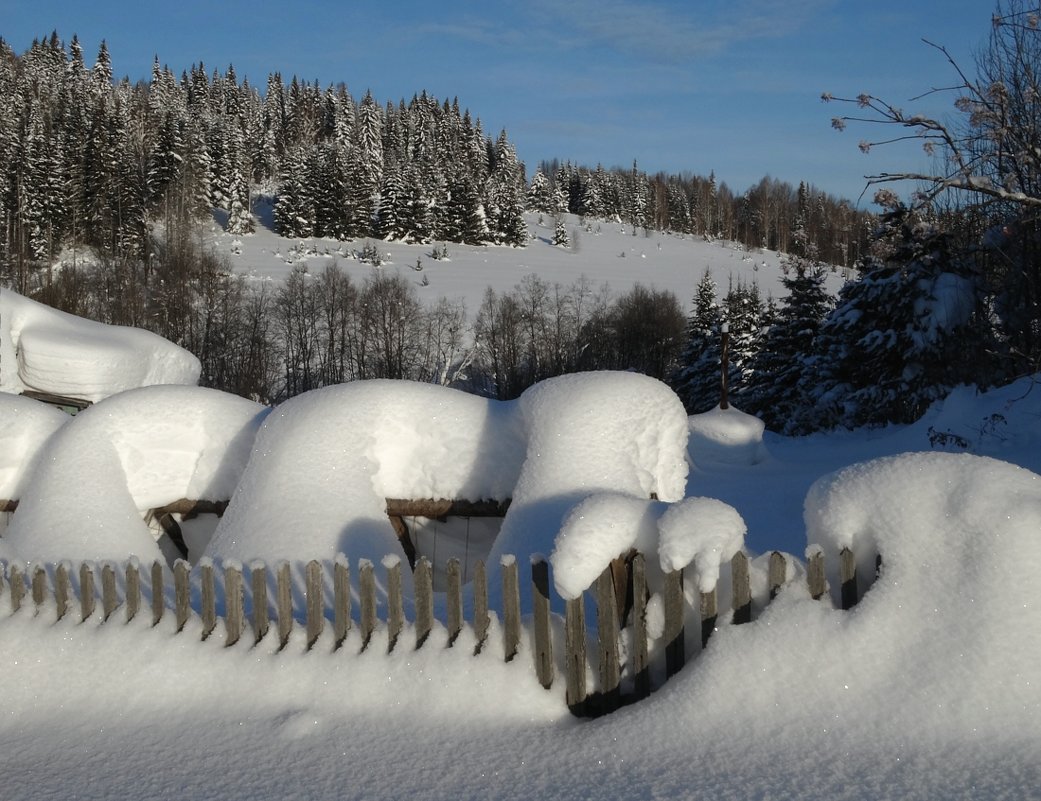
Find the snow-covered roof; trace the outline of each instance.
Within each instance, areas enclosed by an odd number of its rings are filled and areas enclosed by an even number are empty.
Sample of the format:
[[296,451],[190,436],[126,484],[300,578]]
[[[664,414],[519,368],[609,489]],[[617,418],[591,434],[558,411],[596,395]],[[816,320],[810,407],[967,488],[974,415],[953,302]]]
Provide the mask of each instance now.
[[161,337],[141,329],[97,323],[48,307],[3,288],[0,292],[0,391],[16,394],[29,390],[91,401],[96,401],[127,389],[158,384],[197,384],[202,366],[194,355]]

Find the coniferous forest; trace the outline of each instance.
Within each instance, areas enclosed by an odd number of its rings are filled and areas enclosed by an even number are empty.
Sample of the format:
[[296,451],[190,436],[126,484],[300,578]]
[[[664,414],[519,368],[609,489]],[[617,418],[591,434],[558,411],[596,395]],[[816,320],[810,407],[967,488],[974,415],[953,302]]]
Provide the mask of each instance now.
[[[493,136],[457,102],[421,94],[394,103],[273,73],[262,88],[199,64],[177,76],[156,58],[149,81],[116,80],[105,43],[89,65],[75,36],[66,46],[55,32],[18,55],[0,39],[0,282],[28,296],[93,319],[148,328],[193,351],[203,363],[203,383],[270,403],[329,383],[379,377],[435,381],[500,398],[513,398],[537,380],[577,369],[636,369],[670,382],[693,413],[718,401],[719,326],[728,323],[733,402],[787,433],[910,420],[958,383],[990,384],[1037,366],[1037,301],[1015,293],[1016,277],[1033,269],[1032,228],[1015,205],[929,202],[912,209],[887,194],[879,217],[802,184],[797,187],[766,177],[740,195],[711,175],[647,175],[637,167],[605,169],[543,160],[529,176],[504,130]],[[199,240],[195,228],[219,209],[231,234],[253,231],[259,202],[272,206],[275,231],[287,237],[526,246],[525,212],[610,219],[637,228],[715,238],[787,253],[786,297],[765,299],[754,284],[718,288],[706,274],[686,312],[676,296],[638,286],[620,297],[530,279],[507,294],[489,291],[473,313],[447,300],[426,308],[408,281],[376,272],[360,284],[334,265],[310,280],[295,272],[279,288],[249,286]],[[838,265],[856,274],[836,299],[823,290],[823,271]],[[993,230],[1004,231],[1000,252],[983,245]],[[558,223],[554,244],[567,246],[568,230]],[[378,265],[379,250],[365,248],[360,257]]]

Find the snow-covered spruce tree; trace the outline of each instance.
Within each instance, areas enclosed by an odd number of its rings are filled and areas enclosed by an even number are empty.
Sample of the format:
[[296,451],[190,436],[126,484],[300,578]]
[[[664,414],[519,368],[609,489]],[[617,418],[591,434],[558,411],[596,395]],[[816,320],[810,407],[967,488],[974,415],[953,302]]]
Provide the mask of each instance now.
[[719,336],[720,309],[717,299],[717,287],[708,268],[696,288],[692,312],[688,320],[685,344],[679,360],[680,366],[670,379],[670,383],[690,414],[707,411],[719,403],[719,367],[720,359]]
[[527,208],[532,211],[537,211],[543,213],[553,213],[557,210],[556,201],[553,190],[548,179],[540,167],[533,176],[527,192]]
[[739,406],[744,404],[752,374],[754,360],[761,346],[765,309],[757,283],[748,284],[740,283],[731,287],[724,301],[724,318],[729,328],[729,346],[728,369],[731,402]]
[[789,429],[793,416],[804,402],[807,378],[807,367],[818,331],[833,304],[833,299],[824,287],[825,267],[800,257],[792,257],[787,265],[781,282],[787,292],[771,321],[759,351],[752,361],[749,379],[742,396],[744,410],[760,416],[771,430],[784,432]]
[[570,247],[570,240],[563,216],[558,216],[556,219],[553,240],[553,245],[564,248]]
[[916,421],[932,402],[947,395],[957,384],[977,382],[991,342],[981,282],[969,263],[951,251],[949,237],[935,225],[893,200],[890,211],[884,216],[881,238],[888,256],[868,258],[858,279],[846,284],[840,292],[837,305],[822,324],[810,363],[811,376],[808,404],[792,419],[791,430],[799,433],[842,426],[850,428]]

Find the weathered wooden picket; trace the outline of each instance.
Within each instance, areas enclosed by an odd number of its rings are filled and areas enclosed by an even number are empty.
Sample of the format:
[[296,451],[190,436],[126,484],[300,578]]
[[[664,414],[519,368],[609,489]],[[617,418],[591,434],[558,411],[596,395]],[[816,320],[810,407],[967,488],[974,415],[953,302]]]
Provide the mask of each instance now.
[[[101,621],[130,621],[141,615],[146,596],[153,626],[172,613],[177,633],[183,632],[191,618],[199,619],[202,640],[222,641],[215,633],[222,622],[224,646],[236,645],[248,632],[256,645],[270,636],[278,637],[278,650],[286,649],[295,625],[304,624],[306,649],[312,650],[330,625],[333,651],[343,651],[351,628],[356,627],[364,651],[380,625],[385,627],[387,650],[424,647],[436,625],[431,563],[420,558],[414,569],[412,642],[401,642],[409,623],[406,619],[401,559],[385,559],[385,602],[379,603],[375,566],[365,559],[358,562],[353,586],[349,562],[341,556],[330,565],[313,560],[304,566],[303,608],[295,608],[291,565],[283,562],[274,567],[274,599],[269,599],[269,567],[258,563],[245,570],[235,564],[219,569],[208,560],[193,568],[179,559],[171,569],[158,561],[145,569],[134,560],[121,565],[84,563],[74,572],[71,564],[8,566],[0,583],[0,597],[6,592],[13,613],[31,605],[38,615],[52,597],[58,621],[78,611],[80,622],[96,617],[99,599]],[[500,565],[502,581],[501,606],[502,659],[513,661],[528,642],[537,679],[548,690],[559,678],[553,649],[555,624],[563,624],[565,698],[570,711],[579,716],[595,717],[647,696],[683,667],[689,654],[682,570],[666,574],[663,591],[662,659],[651,658],[645,608],[648,596],[643,554],[634,553],[605,570],[591,589],[596,615],[595,639],[586,624],[586,597],[553,600],[547,561],[535,558],[531,564],[532,606],[528,620],[522,617],[518,562],[507,556]],[[454,647],[465,625],[471,628],[476,654],[490,649],[491,616],[486,569],[480,562],[471,581],[471,621],[464,620],[463,584],[458,560],[449,561],[443,604],[447,646]],[[752,621],[753,608],[748,557],[740,552],[731,560],[731,623],[742,624]],[[845,609],[857,604],[859,593],[855,556],[847,549],[840,554],[841,606]],[[700,594],[700,643],[704,648],[721,618],[715,590]],[[808,590],[817,599],[827,596],[823,554],[816,551],[807,562]],[[770,556],[768,576],[770,600],[787,581],[786,557],[776,551]],[[326,577],[332,567],[332,615],[326,618]],[[628,643],[628,664],[623,664],[620,647],[622,638]],[[550,610],[564,604],[563,620]]]

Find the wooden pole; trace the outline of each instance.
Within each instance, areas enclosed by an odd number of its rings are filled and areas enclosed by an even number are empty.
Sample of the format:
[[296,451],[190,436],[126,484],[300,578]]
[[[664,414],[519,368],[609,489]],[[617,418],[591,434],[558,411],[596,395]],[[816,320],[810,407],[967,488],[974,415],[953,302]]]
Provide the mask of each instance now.
[[324,614],[323,572],[321,563],[316,560],[312,560],[307,563],[305,592],[306,600],[306,650],[310,650],[315,644],[322,633],[325,621]]
[[723,322],[721,326],[721,372],[720,395],[720,408],[725,410],[729,408],[728,393],[729,395],[728,382],[729,342],[729,323]]
[[599,682],[599,714],[607,714],[618,709],[620,698],[620,672],[618,642],[619,624],[614,579],[610,566],[598,577],[595,583],[597,614]]
[[414,575],[415,601],[415,646],[417,650],[423,646],[432,631],[434,622],[433,601],[432,567],[430,561],[422,556],[417,563]]
[[645,558],[643,554],[637,553],[631,562],[633,595],[632,626],[632,638],[634,694],[637,699],[646,698],[650,693],[650,665],[647,640],[646,615],[647,591]]
[[507,663],[514,658],[519,650],[520,638],[520,603],[518,569],[515,557],[511,555],[502,556],[501,566],[503,602],[503,635],[504,659]]
[[349,564],[344,556],[336,559],[334,566],[334,650],[339,649],[346,639],[351,625],[351,592],[350,587]]
[[543,557],[532,561],[533,614],[534,618],[534,644],[533,655],[536,674],[541,685],[547,689],[551,688],[554,678],[553,654],[550,622],[549,573],[548,564]]
[[745,624],[750,622],[752,618],[751,611],[751,596],[749,564],[747,555],[742,551],[738,551],[731,560],[732,604],[733,615],[732,620],[734,624]]
[[684,602],[682,569],[665,573],[663,593],[664,609],[664,628],[666,671],[666,678],[670,678],[685,665]]
[[566,702],[569,709],[575,716],[583,716],[587,715],[586,700],[587,696],[586,675],[586,639],[584,609],[584,599],[581,594],[578,598],[567,600],[565,610],[566,694]]
[[454,644],[461,631],[463,622],[461,569],[459,560],[454,558],[447,563],[447,588],[446,595],[448,642],[449,648]]

